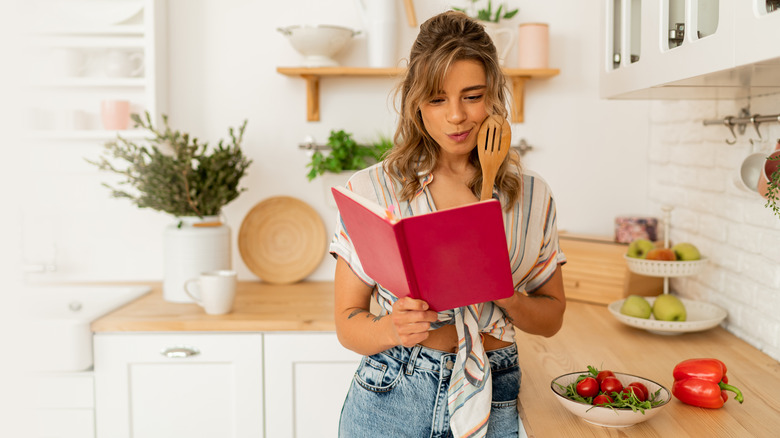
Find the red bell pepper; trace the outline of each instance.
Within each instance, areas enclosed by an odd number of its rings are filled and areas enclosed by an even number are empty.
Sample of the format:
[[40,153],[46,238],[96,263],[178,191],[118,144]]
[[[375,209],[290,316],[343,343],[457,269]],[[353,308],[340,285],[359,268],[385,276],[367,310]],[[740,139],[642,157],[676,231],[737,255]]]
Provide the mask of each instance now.
[[736,393],[735,399],[740,403],[744,402],[742,392],[732,385],[728,385],[727,370],[726,365],[718,359],[704,358],[685,360],[676,365],[673,371],[674,382],[672,392],[681,402],[692,405],[707,408],[721,408],[728,398],[727,390]]

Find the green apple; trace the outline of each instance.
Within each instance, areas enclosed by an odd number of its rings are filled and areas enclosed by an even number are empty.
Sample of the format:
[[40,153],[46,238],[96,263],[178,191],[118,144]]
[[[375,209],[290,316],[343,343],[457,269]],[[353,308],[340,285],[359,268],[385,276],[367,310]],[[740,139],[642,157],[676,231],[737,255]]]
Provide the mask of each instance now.
[[630,257],[644,259],[649,251],[655,248],[655,244],[649,240],[645,239],[636,239],[629,244],[627,255]]
[[678,260],[683,261],[688,261],[699,260],[701,257],[700,253],[697,247],[690,243],[685,242],[676,244],[671,248],[675,253]]
[[650,317],[652,310],[651,306],[647,300],[643,297],[638,295],[629,295],[623,303],[620,309],[620,313],[628,316],[646,319]]
[[656,320],[667,321],[686,321],[687,316],[685,307],[681,300],[673,295],[667,294],[663,294],[656,297],[652,307],[652,312]]

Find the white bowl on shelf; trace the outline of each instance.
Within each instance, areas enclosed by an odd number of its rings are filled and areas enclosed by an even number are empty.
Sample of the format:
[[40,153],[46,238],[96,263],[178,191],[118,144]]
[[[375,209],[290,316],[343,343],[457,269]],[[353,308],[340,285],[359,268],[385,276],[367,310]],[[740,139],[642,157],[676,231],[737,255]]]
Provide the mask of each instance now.
[[635,273],[642,275],[658,277],[680,277],[698,274],[708,262],[707,258],[703,257],[699,260],[691,261],[666,261],[650,260],[635,258],[624,255],[624,257],[627,262],[629,270]]
[[662,401],[661,404],[649,409],[645,409],[643,413],[639,411],[635,412],[628,408],[616,408],[590,405],[572,400],[566,397],[566,390],[557,385],[559,384],[565,387],[576,381],[579,375],[588,374],[588,370],[561,375],[551,381],[551,388],[559,402],[571,413],[592,424],[607,427],[627,427],[650,419],[658,413],[664,406],[668,405],[671,399],[671,395],[668,389],[654,381],[629,374],[615,372],[614,374],[624,386],[632,382],[637,381],[645,385],[651,394],[660,391],[657,399]]
[[293,48],[303,56],[303,67],[326,67],[339,66],[333,57],[340,52],[355,35],[360,32],[345,27],[330,25],[297,25],[276,29],[288,38]]
[[[685,307],[687,316],[686,321],[663,321],[657,320],[652,316],[648,319],[633,317],[620,313],[620,309],[625,299],[615,301],[609,304],[608,309],[615,318],[622,323],[635,328],[643,329],[656,334],[671,335],[708,330],[717,326],[727,317],[727,312],[721,307],[711,303],[680,298]],[[656,297],[645,297],[652,307]]]

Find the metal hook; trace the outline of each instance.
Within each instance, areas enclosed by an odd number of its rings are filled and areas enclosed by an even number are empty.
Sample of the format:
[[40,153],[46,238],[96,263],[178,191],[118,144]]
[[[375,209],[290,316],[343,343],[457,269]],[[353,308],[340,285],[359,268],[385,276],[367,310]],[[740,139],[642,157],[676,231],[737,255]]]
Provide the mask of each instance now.
[[724,118],[723,122],[729,129],[732,135],[733,139],[733,142],[728,139],[724,140],[727,144],[732,145],[736,143],[737,141],[737,137],[734,131],[734,126],[732,123],[733,116],[729,116],[725,118]]
[[[754,114],[750,119],[750,123],[753,124],[753,125],[758,136],[758,140],[755,142],[763,142],[764,140],[760,132],[759,128],[760,122],[756,122],[756,118],[760,116],[759,114]],[[751,145],[754,145],[754,140],[751,138],[749,141]]]

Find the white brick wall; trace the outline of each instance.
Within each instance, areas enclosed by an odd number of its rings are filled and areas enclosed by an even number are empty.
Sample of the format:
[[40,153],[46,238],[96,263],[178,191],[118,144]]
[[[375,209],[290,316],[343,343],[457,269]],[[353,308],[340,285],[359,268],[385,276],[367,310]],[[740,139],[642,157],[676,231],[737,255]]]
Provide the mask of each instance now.
[[651,104],[648,194],[660,217],[662,204],[674,206],[670,223],[670,241],[675,242],[688,241],[697,245],[710,262],[703,272],[695,276],[671,280],[670,289],[681,296],[713,302],[725,308],[729,314],[724,324],[724,328],[780,361],[780,219],[764,206],[764,199],[741,190],[733,183],[742,159],[753,151],[769,152],[780,137],[780,124],[767,124],[759,127],[765,142],[751,145],[749,138],[757,139],[754,128],[749,127],[733,146],[723,141],[731,135],[724,126],[702,126],[702,120],[735,115],[749,103],[753,114],[780,114],[780,94],[746,101],[659,101]]

